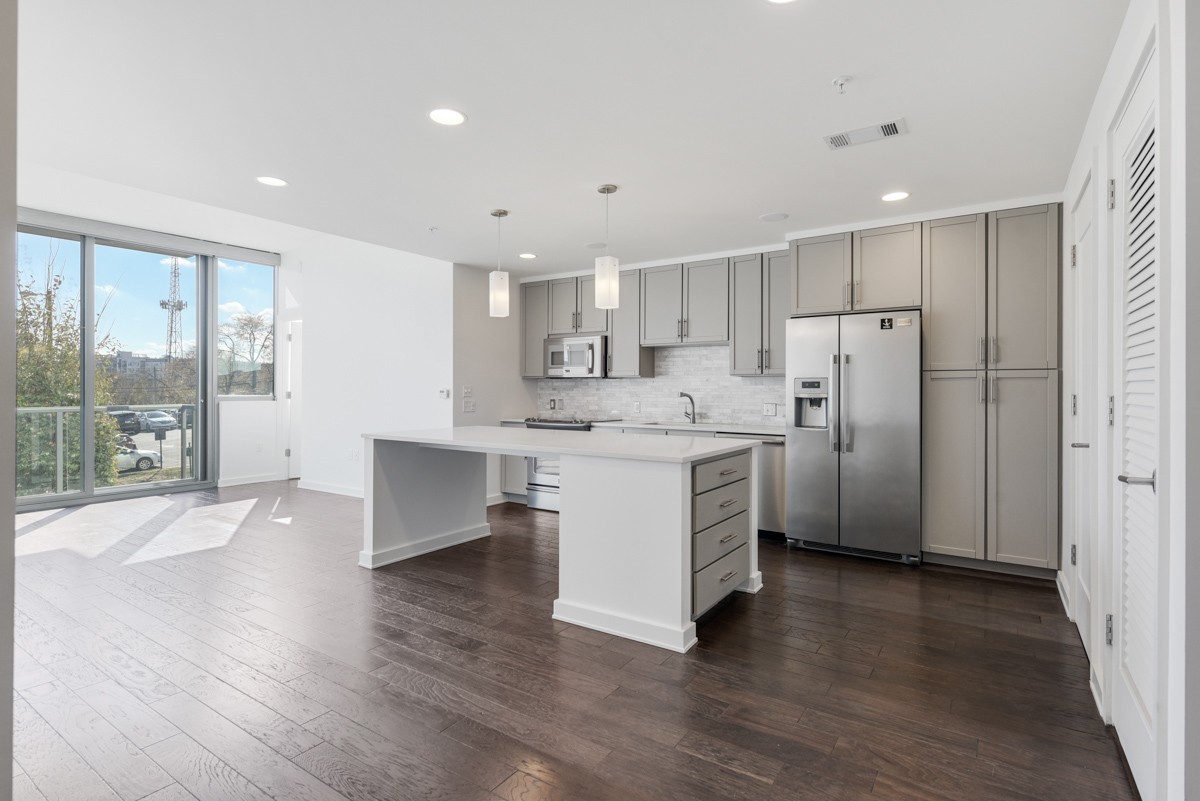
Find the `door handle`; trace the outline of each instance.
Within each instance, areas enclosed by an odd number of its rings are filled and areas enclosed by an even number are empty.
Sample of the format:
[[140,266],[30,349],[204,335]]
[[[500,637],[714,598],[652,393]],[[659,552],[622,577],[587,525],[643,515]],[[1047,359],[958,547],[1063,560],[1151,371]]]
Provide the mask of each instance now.
[[986,380],[982,375],[979,379],[979,403],[986,403],[987,399],[986,384]]
[[720,471],[719,474],[721,476],[731,475],[736,473],[739,471],[736,469],[731,468]]
[[736,503],[736,499],[730,499],[723,502],[719,505],[719,508],[725,508],[735,503]]
[[761,370],[763,366],[763,361],[762,356],[763,352],[762,349],[757,349],[757,369]]
[[683,322],[683,336],[686,338],[688,335],[688,319],[684,317]]
[[862,281],[860,280],[855,283],[854,290],[851,297],[853,307],[859,308],[863,305],[862,288]]
[[989,381],[990,381],[989,392],[989,401],[992,403],[997,403],[998,399],[997,386],[997,380],[995,375],[991,375]]
[[830,354],[829,381],[830,391],[826,398],[827,425],[829,433],[829,453],[837,453],[840,447],[838,436],[837,403],[838,405],[837,368],[839,358],[837,354]]
[[993,365],[998,364],[998,347],[997,336],[993,335],[990,339],[990,360]]
[[844,308],[850,305],[850,294],[851,284],[848,280],[844,285],[843,290],[843,299],[842,303]]
[[587,352],[587,367],[589,371],[593,368],[594,360],[594,351],[592,347],[588,347]]
[[853,449],[851,431],[851,424],[848,403],[848,365],[850,361],[850,354],[841,354],[841,372],[838,384],[838,391],[840,407],[839,416],[839,421],[841,428],[842,453],[851,453]]
[[722,544],[731,541],[738,535],[735,533],[730,533],[719,539],[719,543]]
[[979,339],[979,346],[978,355],[979,353],[978,363],[985,366],[987,361],[986,337],[982,336]]
[[1117,477],[1118,481],[1130,485],[1149,486],[1156,495],[1156,482],[1157,470],[1155,469],[1152,473],[1151,477],[1135,477],[1122,474]]
[[682,320],[680,317],[677,321],[677,338],[682,338]]
[[738,571],[732,570],[727,573],[721,577],[720,582],[723,583],[729,580],[738,574]]
[[770,369],[769,349],[763,349],[763,370]]
[[1077,442],[1075,443],[1071,443],[1071,448],[1080,449],[1086,449],[1090,448],[1090,443],[1081,443]]

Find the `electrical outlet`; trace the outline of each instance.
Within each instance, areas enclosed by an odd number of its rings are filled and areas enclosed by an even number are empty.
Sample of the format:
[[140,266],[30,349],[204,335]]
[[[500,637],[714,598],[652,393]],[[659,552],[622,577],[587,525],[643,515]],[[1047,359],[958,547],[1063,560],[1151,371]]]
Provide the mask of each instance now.
[[635,401],[633,405],[633,409],[634,413],[641,413],[641,405],[640,401]]
[[773,403],[763,403],[762,414],[764,416],[777,416],[777,404]]
[[468,398],[473,396],[473,386],[465,383],[462,387],[462,397]]
[[440,398],[445,399],[449,399],[451,396],[451,389],[440,389],[438,394]]
[[548,409],[552,410],[556,410],[557,406],[557,401],[552,398],[549,401]]
[[476,412],[476,402],[472,399],[464,399],[463,402],[462,411],[465,413],[472,413]]

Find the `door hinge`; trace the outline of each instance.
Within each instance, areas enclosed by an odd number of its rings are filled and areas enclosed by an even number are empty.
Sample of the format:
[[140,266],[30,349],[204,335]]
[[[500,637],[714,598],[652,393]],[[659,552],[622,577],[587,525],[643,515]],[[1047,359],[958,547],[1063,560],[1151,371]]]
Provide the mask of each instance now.
[[1108,425],[1111,427],[1115,425],[1115,397],[1110,395],[1108,402]]
[[1107,207],[1110,211],[1116,208],[1116,183],[1115,179],[1109,179],[1108,184],[1107,203]]
[[286,457],[290,457],[291,455],[291,450],[290,448],[286,448],[284,452],[284,456]]
[[1070,266],[1074,269],[1077,265],[1077,246],[1072,244],[1071,251],[1071,261]]
[[1077,565],[1077,546],[1073,543],[1071,547],[1070,557],[1070,561],[1072,565]]
[[285,399],[291,399],[292,397],[292,392],[290,391],[286,391],[285,395]]
[[1071,398],[1071,412],[1072,416],[1077,416],[1077,395],[1072,393]]
[[1106,617],[1106,644],[1110,646],[1113,644],[1113,615],[1109,613]]
[[293,338],[293,335],[289,332],[286,336],[286,341],[291,342]]

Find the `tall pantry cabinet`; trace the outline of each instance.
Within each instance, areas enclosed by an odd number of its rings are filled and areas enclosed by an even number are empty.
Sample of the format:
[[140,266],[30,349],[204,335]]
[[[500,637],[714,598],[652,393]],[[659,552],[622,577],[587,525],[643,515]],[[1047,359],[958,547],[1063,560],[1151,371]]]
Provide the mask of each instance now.
[[1059,206],[1045,205],[927,222],[923,224],[923,323],[925,330],[923,365],[923,550],[931,553],[1054,569],[1059,566],[1059,322],[1058,309],[1060,269]]

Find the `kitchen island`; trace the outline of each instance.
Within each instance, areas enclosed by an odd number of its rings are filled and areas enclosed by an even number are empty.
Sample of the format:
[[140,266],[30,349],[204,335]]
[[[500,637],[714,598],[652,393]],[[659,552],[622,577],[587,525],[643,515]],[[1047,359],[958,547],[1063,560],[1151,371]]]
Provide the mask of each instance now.
[[554,603],[553,618],[679,652],[688,651],[696,641],[695,618],[732,589],[754,593],[763,586],[757,556],[756,478],[752,451],[760,444],[750,440],[679,437],[631,437],[616,433],[562,431],[480,426],[364,435],[366,464],[363,567],[374,568],[490,535],[486,514],[486,453],[559,457],[562,477],[559,524],[559,597]]

